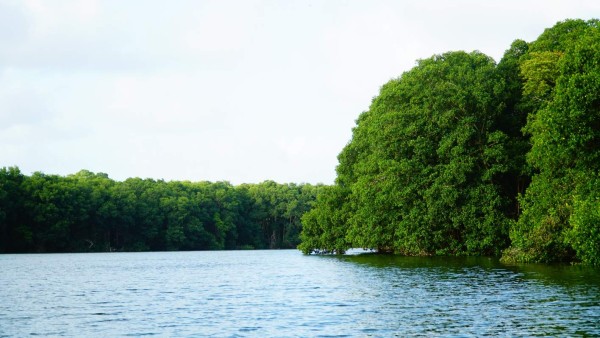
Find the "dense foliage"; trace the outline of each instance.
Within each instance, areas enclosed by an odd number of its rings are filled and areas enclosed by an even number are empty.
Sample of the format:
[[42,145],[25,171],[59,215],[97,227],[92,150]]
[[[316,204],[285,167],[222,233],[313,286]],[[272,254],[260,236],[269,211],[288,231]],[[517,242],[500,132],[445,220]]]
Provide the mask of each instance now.
[[368,110],[358,117],[351,140],[341,152],[334,186],[284,185],[270,181],[234,186],[225,182],[168,182],[134,178],[118,183],[104,175],[84,171],[65,177],[35,173],[28,177],[14,167],[0,169],[0,252],[44,252],[136,250],[193,250],[255,248],[299,248],[306,253],[342,253],[353,246],[408,255],[501,255],[505,262],[580,262],[600,266],[600,21],[567,20],[547,29],[534,42],[515,40],[498,63],[480,52],[450,52],[419,61],[416,67],[384,85]]
[[525,130],[531,137],[532,150],[527,154],[529,162],[535,170],[531,184],[522,199],[523,213],[511,231],[512,247],[506,251],[504,260],[543,262],[580,260],[586,263],[600,265],[600,193],[599,171],[600,167],[600,23],[596,20],[586,22],[578,20],[562,22],[544,32],[537,40],[530,44],[529,53],[523,58],[521,71],[524,79],[523,101],[532,108]]
[[230,249],[265,248],[292,248],[298,245],[302,214],[310,208],[321,186],[286,184],[279,184],[269,181],[258,184],[247,184],[235,186],[225,182],[167,182],[159,180],[131,178],[121,182],[112,180],[106,175],[83,171],[66,177],[36,173],[29,176],[23,175],[17,167],[0,168],[0,252],[63,252]]
[[581,261],[593,264],[600,264],[600,110],[600,37],[598,21],[566,20],[547,30],[534,42],[515,41],[498,64],[482,53],[450,52],[419,61],[416,67],[384,85],[368,110],[359,116],[352,138],[340,154],[335,185],[324,189],[313,209],[304,216],[300,249],[304,252],[342,252],[354,246],[410,255],[501,255],[507,261]]

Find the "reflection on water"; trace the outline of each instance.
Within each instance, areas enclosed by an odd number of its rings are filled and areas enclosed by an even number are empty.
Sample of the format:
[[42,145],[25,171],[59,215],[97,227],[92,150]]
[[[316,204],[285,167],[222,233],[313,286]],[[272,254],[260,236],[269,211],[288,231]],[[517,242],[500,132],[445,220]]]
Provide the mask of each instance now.
[[419,318],[408,318],[413,324],[418,322],[419,330],[407,329],[412,333],[458,334],[491,335],[600,335],[600,270],[582,266],[529,264],[506,265],[493,258],[478,257],[402,257],[391,255],[366,254],[338,258],[365,267],[376,278],[371,284],[379,287],[381,298],[389,299],[385,306],[398,311],[388,311],[397,315],[407,309],[412,313],[419,313]]
[[504,336],[600,336],[600,271],[582,266],[504,265],[492,258],[400,257],[391,255],[305,256],[294,250],[281,251],[256,251],[31,255],[0,255],[0,336],[48,335],[53,336],[113,336],[117,335],[216,336],[446,336],[483,335]]
[[351,255],[336,257],[339,259],[350,261],[360,264],[365,264],[379,268],[391,268],[396,267],[410,269],[429,268],[447,270],[463,270],[470,267],[480,268],[488,270],[498,269],[511,271],[516,274],[520,274],[525,278],[535,279],[549,283],[554,283],[566,285],[579,285],[600,286],[600,269],[590,267],[582,265],[578,265],[556,264],[552,265],[546,264],[508,264],[500,263],[498,259],[489,257],[405,257],[394,255],[382,255],[371,253]]

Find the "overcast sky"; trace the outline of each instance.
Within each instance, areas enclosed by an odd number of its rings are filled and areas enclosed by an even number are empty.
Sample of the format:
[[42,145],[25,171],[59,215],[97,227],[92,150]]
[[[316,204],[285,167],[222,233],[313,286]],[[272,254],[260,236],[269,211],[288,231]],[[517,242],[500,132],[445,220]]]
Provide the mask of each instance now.
[[413,67],[417,59],[452,50],[481,51],[498,61],[514,39],[534,40],[543,30],[566,18],[600,18],[600,1],[503,0],[325,1],[218,1],[0,0],[0,166],[18,166],[27,176],[35,171],[66,176],[82,169],[106,173],[116,181],[134,177],[171,180],[228,181],[234,184],[259,182],[269,179],[281,182],[333,184],[338,153],[350,139],[355,120],[377,94],[381,85]]

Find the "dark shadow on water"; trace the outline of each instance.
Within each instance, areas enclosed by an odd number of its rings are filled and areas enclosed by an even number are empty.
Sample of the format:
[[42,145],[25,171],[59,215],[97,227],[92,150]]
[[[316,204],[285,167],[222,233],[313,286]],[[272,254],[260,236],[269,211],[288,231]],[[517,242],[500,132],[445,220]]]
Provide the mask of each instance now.
[[577,285],[581,286],[586,285],[600,289],[600,268],[596,268],[582,265],[550,264],[506,264],[504,268],[518,273],[522,273],[524,277],[537,280],[543,283],[554,284],[558,284],[566,286],[573,286]]
[[439,271],[460,273],[466,269],[478,269],[492,271],[497,271],[501,270],[515,274],[526,280],[534,280],[544,283],[567,286],[589,286],[600,289],[600,268],[581,265],[549,264],[505,264],[500,262],[498,258],[492,257],[448,257],[444,256],[424,257],[409,257],[391,254],[363,253],[362,254],[350,255],[329,256],[329,258],[348,263],[383,269],[389,268],[400,269],[434,269]]
[[364,254],[341,256],[336,256],[341,260],[383,268],[387,267],[408,268],[434,268],[457,269],[462,269],[466,267],[501,268],[504,266],[495,258],[487,257],[464,257],[442,256],[412,257],[390,254],[364,253]]

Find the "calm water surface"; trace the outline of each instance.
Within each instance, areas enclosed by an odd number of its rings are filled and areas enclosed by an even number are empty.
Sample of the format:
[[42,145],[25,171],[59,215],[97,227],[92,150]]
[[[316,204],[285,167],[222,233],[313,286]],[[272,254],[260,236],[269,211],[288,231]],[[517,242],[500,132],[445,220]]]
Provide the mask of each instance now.
[[34,335],[50,336],[105,337],[129,335],[244,337],[249,336],[486,336],[600,336],[600,271],[584,267],[529,265],[506,266],[491,259],[409,258],[367,255],[335,257],[305,256],[295,250],[280,251],[236,251],[202,252],[72,254],[18,255],[0,255],[0,337],[19,337]]

